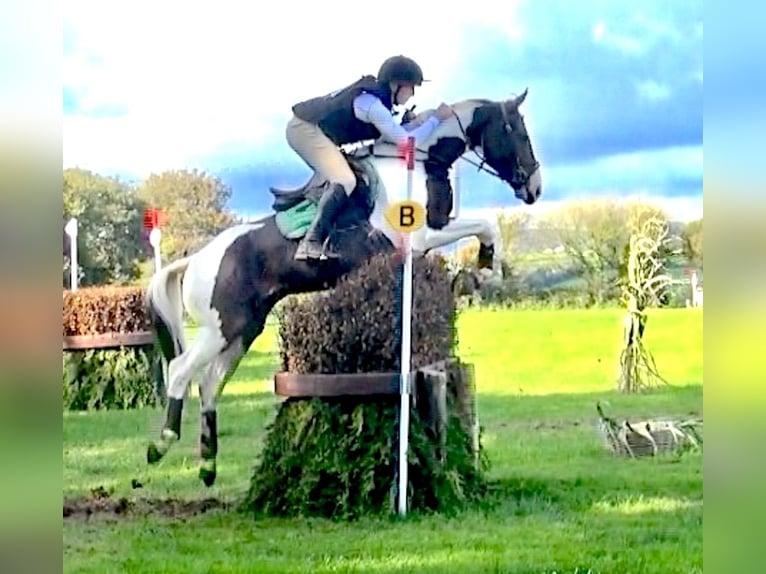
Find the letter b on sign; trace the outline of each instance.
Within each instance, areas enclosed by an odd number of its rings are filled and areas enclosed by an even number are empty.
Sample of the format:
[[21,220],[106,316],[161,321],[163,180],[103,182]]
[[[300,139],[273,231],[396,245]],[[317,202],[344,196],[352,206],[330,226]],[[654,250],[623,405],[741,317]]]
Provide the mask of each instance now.
[[408,200],[395,203],[391,205],[386,209],[385,216],[387,222],[393,229],[399,232],[410,232],[415,231],[421,228],[425,222],[425,210],[422,205],[414,201]]

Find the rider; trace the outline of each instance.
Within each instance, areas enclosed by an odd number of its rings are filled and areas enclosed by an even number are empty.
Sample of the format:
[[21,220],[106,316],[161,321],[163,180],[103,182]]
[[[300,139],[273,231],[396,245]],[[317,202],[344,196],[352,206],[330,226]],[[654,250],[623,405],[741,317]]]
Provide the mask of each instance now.
[[[420,66],[411,59],[400,55],[391,57],[384,61],[375,77],[367,74],[343,89],[298,103],[292,107],[294,114],[286,128],[287,143],[308,165],[326,179],[329,184],[319,200],[317,214],[296,252],[295,259],[317,259],[323,257],[322,246],[327,232],[356,186],[356,179],[338,146],[378,138],[383,135],[395,143],[404,144],[409,136],[414,136],[416,144],[429,136],[437,126],[451,115],[452,109],[443,102],[432,117],[410,131],[395,122],[393,117],[392,106],[405,104],[424,80]],[[325,256],[334,257],[339,255],[329,252]]]

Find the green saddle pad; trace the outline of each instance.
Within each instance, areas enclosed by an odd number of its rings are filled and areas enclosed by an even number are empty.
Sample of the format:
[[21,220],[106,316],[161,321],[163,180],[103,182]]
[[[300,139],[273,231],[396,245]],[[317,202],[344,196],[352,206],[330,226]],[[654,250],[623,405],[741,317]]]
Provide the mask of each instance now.
[[275,218],[277,227],[284,236],[289,239],[298,239],[304,236],[315,217],[317,210],[317,203],[309,198],[304,200],[287,210],[277,213]]

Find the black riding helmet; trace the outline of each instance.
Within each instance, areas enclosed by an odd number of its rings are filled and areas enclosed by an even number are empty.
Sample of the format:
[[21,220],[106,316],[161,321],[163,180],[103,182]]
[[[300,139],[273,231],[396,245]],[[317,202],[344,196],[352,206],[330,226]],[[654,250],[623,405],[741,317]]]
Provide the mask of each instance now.
[[419,86],[424,81],[422,70],[418,64],[413,60],[402,55],[398,55],[386,59],[381,66],[377,75],[377,79],[379,83],[386,85],[390,82],[395,82],[408,83]]

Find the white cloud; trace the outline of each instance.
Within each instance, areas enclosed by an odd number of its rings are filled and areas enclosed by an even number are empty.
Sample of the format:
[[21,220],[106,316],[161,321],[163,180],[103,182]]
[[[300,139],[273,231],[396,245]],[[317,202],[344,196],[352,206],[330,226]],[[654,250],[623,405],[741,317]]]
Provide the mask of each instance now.
[[640,10],[634,17],[634,21],[640,25],[644,34],[649,36],[654,40],[662,38],[670,41],[673,43],[679,43],[683,41],[683,35],[679,29],[666,21],[652,18],[648,16]]
[[[599,20],[593,27],[592,33],[593,41],[631,55],[639,55],[644,54],[661,42],[668,42],[673,45],[683,44],[688,38],[688,34],[672,22],[650,16],[640,10],[628,17],[626,14],[612,15],[613,25],[608,28],[604,19]],[[702,22],[691,23],[691,34],[697,37],[702,36]]]
[[592,36],[595,43],[604,45],[632,55],[642,54],[647,47],[645,42],[627,35],[614,33],[610,30],[604,20],[599,20],[595,25],[592,32]]
[[375,73],[382,59],[398,52],[414,57],[433,81],[423,86],[413,101],[420,109],[438,104],[447,81],[460,71],[463,34],[467,23],[491,26],[516,39],[521,36],[514,15],[514,4],[503,3],[502,19],[515,25],[499,24],[497,10],[475,8],[458,18],[453,11],[437,10],[425,3],[413,3],[403,11],[355,9],[336,1],[318,3],[285,1],[270,3],[266,11],[259,4],[224,0],[214,3],[141,0],[123,5],[72,0],[68,5],[64,22],[75,49],[64,57],[64,84],[81,93],[84,108],[108,106],[126,109],[125,117],[94,119],[75,115],[63,118],[64,166],[78,164],[97,170],[123,169],[144,176],[153,170],[180,167],[231,141],[252,149],[271,141],[288,152],[282,133],[294,102],[342,87],[365,73]]
[[629,184],[633,182],[642,186],[659,184],[670,176],[680,179],[701,176],[703,167],[703,146],[679,146],[675,147],[612,155],[574,164],[563,165],[546,170],[544,181],[548,182],[552,179],[558,179],[563,182],[572,182],[583,188],[600,188],[612,186],[618,182]]
[[641,98],[654,102],[661,101],[669,99],[672,93],[670,86],[669,85],[652,80],[645,80],[647,81],[637,82],[636,89]]
[[606,30],[606,25],[603,20],[599,20],[594,27],[593,32],[593,39],[596,41],[600,41],[603,37]]

